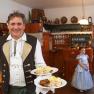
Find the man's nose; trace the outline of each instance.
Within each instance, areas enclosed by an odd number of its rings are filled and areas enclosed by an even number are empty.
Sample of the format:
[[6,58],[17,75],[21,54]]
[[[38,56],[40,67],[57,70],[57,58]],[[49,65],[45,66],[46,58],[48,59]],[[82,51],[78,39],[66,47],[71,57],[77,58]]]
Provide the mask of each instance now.
[[19,25],[15,24],[14,27],[15,29],[19,27]]

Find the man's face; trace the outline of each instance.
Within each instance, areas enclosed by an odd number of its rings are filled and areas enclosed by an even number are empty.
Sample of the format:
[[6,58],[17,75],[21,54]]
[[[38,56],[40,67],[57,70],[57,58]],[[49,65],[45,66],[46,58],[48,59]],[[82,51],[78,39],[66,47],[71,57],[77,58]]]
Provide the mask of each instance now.
[[25,27],[25,23],[24,25],[22,18],[18,17],[15,17],[13,18],[9,21],[8,26],[9,32],[14,39],[18,39],[23,35]]

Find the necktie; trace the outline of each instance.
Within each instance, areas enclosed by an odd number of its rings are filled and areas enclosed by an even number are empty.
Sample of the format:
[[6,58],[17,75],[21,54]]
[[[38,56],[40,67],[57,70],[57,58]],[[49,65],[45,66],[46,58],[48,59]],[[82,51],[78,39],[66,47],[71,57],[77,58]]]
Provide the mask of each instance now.
[[14,41],[14,57],[16,54],[16,47],[17,43],[18,42]]

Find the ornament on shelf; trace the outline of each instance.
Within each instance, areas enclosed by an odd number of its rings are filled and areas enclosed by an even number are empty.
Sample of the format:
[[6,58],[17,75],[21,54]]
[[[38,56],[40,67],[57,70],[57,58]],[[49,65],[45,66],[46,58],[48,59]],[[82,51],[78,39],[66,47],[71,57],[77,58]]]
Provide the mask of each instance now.
[[88,23],[91,24],[92,24],[92,17],[90,15],[88,18]]
[[29,10],[28,18],[28,22],[31,23],[32,21],[31,12]]
[[75,16],[74,15],[71,19],[71,23],[78,23],[78,18]]

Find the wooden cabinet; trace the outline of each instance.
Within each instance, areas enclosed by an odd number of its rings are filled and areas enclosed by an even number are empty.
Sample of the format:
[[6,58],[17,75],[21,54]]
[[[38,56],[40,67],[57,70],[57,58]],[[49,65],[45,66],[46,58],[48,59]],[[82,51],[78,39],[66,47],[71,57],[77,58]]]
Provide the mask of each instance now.
[[[54,75],[56,75],[67,80],[67,81],[71,81],[75,68],[78,63],[79,62],[75,59],[77,55],[79,52],[79,50],[75,48],[64,48],[62,49],[55,49],[51,51],[50,52],[50,59],[49,57],[50,61],[50,66],[56,67],[60,70]],[[93,73],[93,63],[92,59],[93,53],[93,49],[91,48],[86,48],[86,53],[89,55],[90,59],[89,66],[90,64],[90,72]]]
[[63,77],[66,78],[65,75],[65,65],[63,59],[63,54],[62,56],[63,50],[55,49],[53,50],[51,50],[49,54],[50,55],[49,60],[49,64],[50,66],[58,68],[58,72],[56,73],[55,74],[55,75],[63,78]]
[[25,32],[27,33],[31,33],[42,32],[43,26],[43,24],[41,23],[27,23],[26,25]]
[[72,74],[73,74],[75,65],[77,64],[74,58],[76,56],[72,55],[72,49],[68,48],[63,48],[65,49],[55,49],[52,51],[50,51],[50,66],[56,67],[60,70],[54,75],[56,75],[67,80],[67,81],[71,80]]
[[33,20],[37,21],[35,20],[39,21],[41,19],[45,16],[44,11],[45,10],[39,9],[32,9],[32,20]]
[[58,48],[71,47],[69,48],[74,47],[79,47],[77,46],[82,47],[88,47],[90,45],[89,42],[92,38],[92,36],[93,32],[91,31],[83,31],[85,32],[77,31],[73,31],[69,32],[71,31],[67,31],[65,32],[51,33],[52,34],[53,42],[53,48]]

